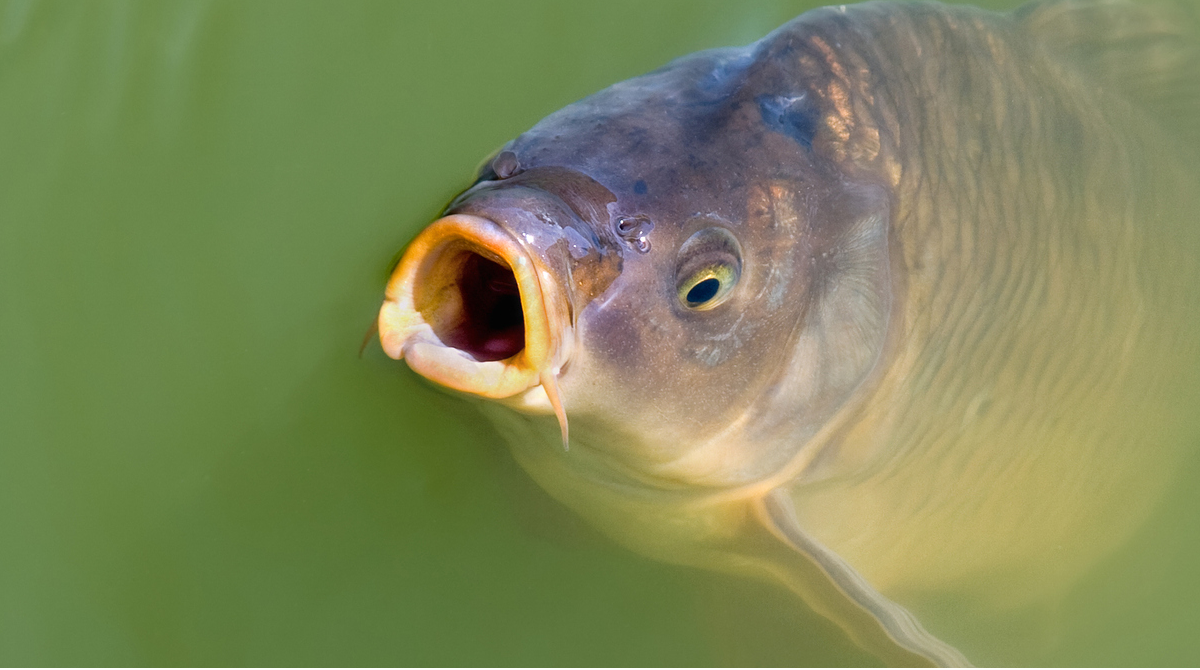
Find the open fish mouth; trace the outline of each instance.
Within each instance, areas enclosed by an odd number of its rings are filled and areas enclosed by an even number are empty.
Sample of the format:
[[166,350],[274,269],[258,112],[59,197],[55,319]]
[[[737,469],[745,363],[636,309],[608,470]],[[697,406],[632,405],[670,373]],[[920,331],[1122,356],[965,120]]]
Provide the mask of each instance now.
[[[562,310],[555,310],[534,258],[509,231],[489,219],[465,214],[451,214],[432,223],[413,240],[390,278],[377,324],[383,349],[392,359],[404,359],[415,372],[449,388],[490,398],[507,398],[554,379],[553,366],[558,348],[552,321]],[[558,414],[556,388],[545,388]]]

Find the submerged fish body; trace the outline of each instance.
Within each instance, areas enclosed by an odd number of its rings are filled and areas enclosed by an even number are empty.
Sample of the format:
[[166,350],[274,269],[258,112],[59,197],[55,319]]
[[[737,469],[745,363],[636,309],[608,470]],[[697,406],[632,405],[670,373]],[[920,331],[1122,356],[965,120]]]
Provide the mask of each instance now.
[[696,53],[559,110],[507,145],[405,253],[390,282],[378,326],[385,351],[435,382],[496,401],[483,404],[525,469],[553,495],[633,550],[662,559],[780,581],[889,663],[963,664],[967,660],[897,603],[908,593],[952,591],[1009,607],[1053,599],[1136,528],[1163,492],[1193,430],[1200,345],[1196,138],[1200,78],[1194,17],[1120,2],[1059,0],[1005,14],[927,3],[870,3],[808,12],[750,46]]

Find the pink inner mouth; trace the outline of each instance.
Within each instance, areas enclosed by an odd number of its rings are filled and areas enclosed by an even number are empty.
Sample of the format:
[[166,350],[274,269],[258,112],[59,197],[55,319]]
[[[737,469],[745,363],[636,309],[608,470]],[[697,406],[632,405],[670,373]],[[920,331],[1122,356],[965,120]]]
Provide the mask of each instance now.
[[460,318],[450,327],[435,328],[440,339],[447,345],[468,353],[478,361],[496,361],[511,358],[525,347],[525,320],[517,281],[511,269],[472,252],[462,264],[458,286],[461,295],[462,307]]

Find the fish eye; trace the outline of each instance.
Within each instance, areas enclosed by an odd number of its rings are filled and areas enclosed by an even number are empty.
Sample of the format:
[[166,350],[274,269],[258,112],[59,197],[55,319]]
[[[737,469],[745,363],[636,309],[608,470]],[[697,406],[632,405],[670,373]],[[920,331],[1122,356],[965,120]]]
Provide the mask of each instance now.
[[691,277],[680,287],[679,291],[681,302],[690,309],[697,310],[706,310],[716,306],[722,302],[736,282],[737,277],[730,265],[717,265],[709,268],[705,268]]
[[676,286],[678,299],[683,306],[690,310],[701,311],[712,309],[726,300],[740,278],[741,264],[741,249],[737,241],[729,231],[721,227],[711,227],[696,232],[681,246],[676,267]]

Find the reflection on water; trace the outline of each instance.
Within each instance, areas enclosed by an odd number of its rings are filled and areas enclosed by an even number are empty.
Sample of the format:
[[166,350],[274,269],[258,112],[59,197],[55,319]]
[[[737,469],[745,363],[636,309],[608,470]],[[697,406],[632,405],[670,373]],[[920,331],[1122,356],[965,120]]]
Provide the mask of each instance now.
[[[807,3],[592,5],[466,3],[444,9],[376,3],[298,8],[289,3],[9,3],[0,4],[0,427],[0,662],[7,664],[816,664],[871,663],[829,625],[765,586],[652,563],[612,546],[540,493],[512,463],[498,439],[467,404],[432,390],[373,348],[355,358],[362,330],[373,317],[388,258],[456,191],[480,158],[554,108],[695,49],[752,40],[805,8]],[[1200,541],[1197,492],[1181,486],[1136,538],[1102,564],[1054,612],[1023,612],[994,622],[995,636],[964,629],[985,659],[1039,663],[1196,665],[1199,584],[1190,563]],[[1014,649],[1002,644],[1025,630],[1045,645]],[[1179,479],[1192,482],[1200,465],[1190,463]]]

